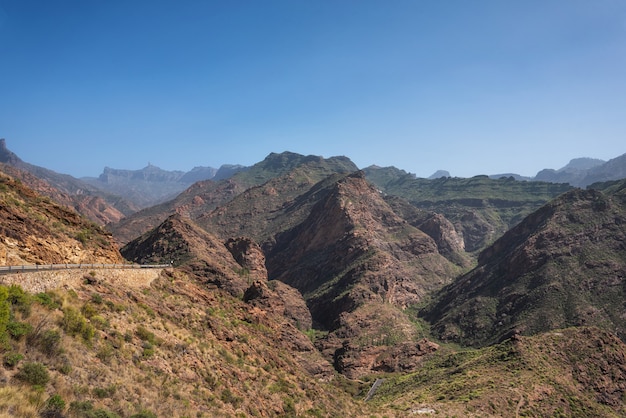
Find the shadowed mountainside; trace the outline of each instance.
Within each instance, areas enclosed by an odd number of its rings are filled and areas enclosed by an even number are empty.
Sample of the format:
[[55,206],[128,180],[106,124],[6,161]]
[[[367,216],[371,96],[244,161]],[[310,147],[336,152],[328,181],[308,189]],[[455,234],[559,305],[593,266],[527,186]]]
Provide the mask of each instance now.
[[626,320],[623,315],[624,281],[626,274],[626,181],[621,181],[607,193],[591,189],[570,191],[539,209],[481,253],[477,267],[441,291],[433,303],[424,313],[424,318],[433,323],[433,329],[440,338],[460,342],[464,344],[484,346],[517,333],[528,335],[569,326],[594,325],[615,332],[622,338],[626,337]]

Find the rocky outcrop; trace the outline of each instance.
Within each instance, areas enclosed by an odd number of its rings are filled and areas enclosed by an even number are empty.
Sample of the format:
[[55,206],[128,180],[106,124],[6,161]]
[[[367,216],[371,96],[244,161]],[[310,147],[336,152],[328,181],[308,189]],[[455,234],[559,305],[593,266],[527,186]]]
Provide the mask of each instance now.
[[301,330],[309,330],[312,326],[312,320],[310,312],[300,292],[290,286],[278,281],[274,281],[268,282],[257,280],[244,293],[243,300],[248,303],[275,314],[290,320],[294,326]]
[[344,342],[344,345],[335,352],[335,366],[341,373],[350,378],[358,378],[373,372],[386,373],[406,373],[416,370],[427,355],[439,350],[439,345],[426,339],[421,339],[420,341],[414,342],[404,342],[391,346],[370,346],[363,348],[356,347],[349,341]]
[[242,237],[228,239],[225,244],[227,249],[229,250],[237,262],[241,265],[244,270],[244,274],[248,276],[252,280],[267,279],[267,270],[265,266],[265,256],[259,245],[257,244],[249,238]]

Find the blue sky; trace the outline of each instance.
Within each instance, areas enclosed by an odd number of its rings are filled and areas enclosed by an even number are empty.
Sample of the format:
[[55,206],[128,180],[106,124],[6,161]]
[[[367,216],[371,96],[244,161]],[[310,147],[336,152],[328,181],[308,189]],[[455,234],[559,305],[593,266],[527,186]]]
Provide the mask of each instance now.
[[253,165],[271,152],[289,151],[326,156],[348,155],[360,167],[393,165],[425,178],[440,168],[462,177],[510,172],[533,176],[540,168],[560,168],[573,158],[585,156],[607,160],[626,153],[626,2],[622,0],[472,0],[230,0],[226,1],[92,0],[0,0],[0,136],[25,161],[79,177],[98,175],[105,166],[137,170],[151,163],[167,170],[188,170],[196,166],[219,166],[226,163]]

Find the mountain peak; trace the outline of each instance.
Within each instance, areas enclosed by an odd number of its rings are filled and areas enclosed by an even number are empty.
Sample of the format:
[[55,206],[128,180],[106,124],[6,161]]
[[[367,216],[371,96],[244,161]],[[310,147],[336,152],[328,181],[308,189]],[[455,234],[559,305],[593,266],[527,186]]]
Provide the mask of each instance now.
[[0,162],[9,164],[14,165],[23,161],[14,153],[9,150],[6,146],[6,141],[4,138],[0,138]]

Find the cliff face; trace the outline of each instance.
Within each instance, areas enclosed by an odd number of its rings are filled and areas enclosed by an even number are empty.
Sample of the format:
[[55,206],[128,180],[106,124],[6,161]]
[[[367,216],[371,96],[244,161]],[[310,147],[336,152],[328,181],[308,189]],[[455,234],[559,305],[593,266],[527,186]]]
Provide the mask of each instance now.
[[622,314],[621,303],[626,296],[624,289],[626,250],[626,207],[624,203],[624,183],[614,191],[606,194],[595,190],[575,190],[559,197],[532,214],[488,248],[480,255],[478,266],[443,290],[435,303],[425,313],[425,317],[434,323],[434,328],[442,338],[474,345],[485,345],[516,333],[531,334],[569,326],[594,325],[613,330],[624,339],[626,335],[626,323]]

